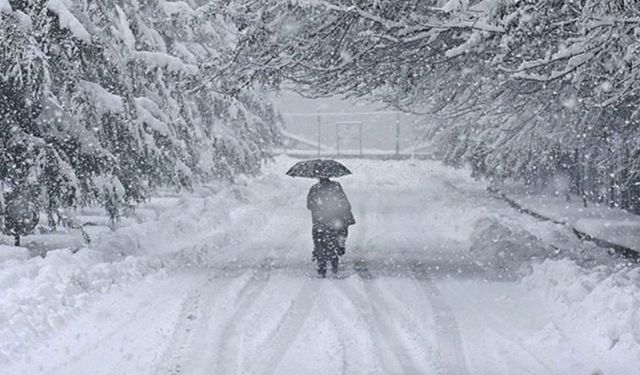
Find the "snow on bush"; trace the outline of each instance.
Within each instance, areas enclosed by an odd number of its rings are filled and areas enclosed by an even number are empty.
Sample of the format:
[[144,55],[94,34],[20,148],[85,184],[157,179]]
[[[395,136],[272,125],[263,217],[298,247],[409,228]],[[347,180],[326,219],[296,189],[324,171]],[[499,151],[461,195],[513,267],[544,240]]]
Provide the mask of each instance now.
[[100,115],[103,115],[113,113],[121,113],[124,111],[124,107],[122,97],[111,93],[103,87],[96,83],[83,80],[79,80],[78,86],[97,104],[96,109]]
[[[156,212],[157,220],[120,228],[115,232],[106,232],[99,235],[92,247],[100,252],[106,259],[116,260],[126,256],[134,256],[155,255],[176,252],[176,250],[201,241],[203,237],[211,233],[212,229],[219,228],[229,221],[231,207],[236,201],[234,193],[235,187],[230,187],[223,190],[212,196],[201,197],[194,195],[180,197],[169,207],[148,206]],[[217,188],[213,188],[209,193],[203,192],[203,194],[213,194]]]
[[160,67],[165,68],[171,72],[181,72],[187,74],[193,75],[197,74],[199,70],[197,66],[187,64],[178,58],[161,52],[143,51],[135,51],[133,54],[133,59],[144,62],[147,66],[155,68]]
[[97,296],[115,289],[125,288],[128,284],[149,277],[163,277],[167,274],[193,268],[208,268],[216,265],[217,256],[224,251],[234,251],[236,243],[243,242],[254,229],[266,220],[265,213],[272,201],[258,198],[273,195],[284,204],[291,199],[292,192],[283,194],[283,178],[269,174],[250,182],[239,179],[237,186],[211,185],[197,187],[193,193],[174,197],[161,197],[155,199],[144,208],[155,212],[155,220],[124,226],[113,232],[103,232],[94,238],[90,247],[74,252],[67,248],[49,251],[45,258],[37,257],[27,259],[23,249],[1,246],[0,251],[13,254],[0,262],[0,360],[0,364],[17,359],[31,347],[75,317],[83,308],[87,308]]
[[[558,305],[564,312],[556,325],[561,326],[563,331],[570,332],[578,337],[589,335],[584,338],[598,344],[601,349],[614,355],[616,351],[631,351],[640,359],[640,269],[636,266],[619,265],[615,266],[598,266],[590,269],[579,266],[576,262],[567,259],[555,260],[548,259],[541,263],[533,265],[531,273],[522,279],[522,283],[527,287],[538,292],[550,304]],[[589,331],[583,328],[590,327]]]
[[475,223],[471,238],[471,244],[470,251],[474,260],[490,272],[496,272],[498,277],[515,277],[523,265],[531,259],[544,257],[549,255],[550,249],[537,237],[515,223],[506,224],[497,217],[487,217],[479,220]]
[[8,0],[0,0],[0,13],[10,13],[12,12],[12,8]]
[[29,252],[26,248],[2,245],[0,245],[0,266],[2,266],[2,263],[11,260],[25,260],[29,258]]
[[58,15],[61,27],[68,29],[75,37],[85,42],[90,43],[91,41],[91,36],[84,26],[74,15],[68,7],[67,3],[63,0],[49,0],[47,4],[48,9]]
[[573,246],[557,252],[546,245],[565,235],[563,228],[544,225],[524,227],[506,217],[496,216],[480,219],[474,226],[470,251],[476,261],[487,270],[489,275],[495,272],[498,278],[508,278],[519,277],[523,286],[536,292],[551,309],[557,311],[557,318],[535,337],[529,337],[529,341],[547,342],[551,339],[565,342],[565,337],[580,337],[586,341],[595,343],[602,353],[623,358],[640,357],[640,268],[616,257],[611,257],[606,251],[591,244],[574,241],[563,241],[564,245]]
[[190,16],[195,13],[189,4],[183,1],[164,1],[160,3],[161,10],[162,8],[166,15],[185,15]]
[[128,257],[121,261],[112,263],[102,262],[102,254],[96,251],[86,249],[75,254],[68,250],[56,250],[48,253],[46,258],[34,258],[9,272],[3,269],[0,279],[2,294],[0,301],[0,336],[4,337],[0,344],[0,362],[9,361],[28,349],[36,340],[61,327],[74,317],[78,310],[88,305],[98,293],[105,293],[115,288],[120,288],[128,282],[138,280],[152,274],[158,274],[165,264],[162,259]]
[[[66,324],[79,310],[88,305],[97,294],[109,292],[113,288],[122,288],[130,282],[150,276],[186,268],[206,266],[206,253],[221,246],[229,237],[223,230],[212,236],[212,230],[226,223],[229,217],[225,201],[231,203],[233,193],[228,188],[218,196],[186,197],[179,200],[176,205],[161,212],[155,221],[124,227],[115,232],[107,232],[95,239],[91,247],[74,253],[67,248],[48,252],[45,258],[13,259],[0,263],[0,338],[0,363],[7,361],[25,351],[38,339]],[[202,233],[207,234],[207,241],[196,241],[205,237]]]
[[137,122],[140,124],[146,124],[163,136],[172,137],[173,135],[169,125],[171,120],[152,99],[144,97],[134,99],[138,113]]

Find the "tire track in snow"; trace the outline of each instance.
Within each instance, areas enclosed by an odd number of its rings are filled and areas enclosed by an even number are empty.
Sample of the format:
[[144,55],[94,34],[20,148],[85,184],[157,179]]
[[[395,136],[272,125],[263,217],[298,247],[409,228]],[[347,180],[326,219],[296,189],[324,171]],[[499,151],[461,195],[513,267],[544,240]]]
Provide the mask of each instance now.
[[185,352],[192,344],[194,340],[193,336],[196,331],[196,327],[200,326],[199,321],[203,321],[202,317],[203,293],[202,288],[196,288],[187,298],[182,305],[182,309],[173,333],[170,345],[162,356],[163,362],[155,373],[160,374],[175,375],[183,373]]
[[431,279],[427,269],[424,264],[417,262],[411,265],[411,274],[426,297],[433,310],[433,316],[436,332],[435,332],[438,345],[437,365],[438,373],[442,375],[465,375],[469,373],[463,351],[462,340],[459,327],[453,311],[447,304],[443,296]]
[[307,278],[302,287],[279,322],[276,328],[266,341],[265,350],[264,355],[260,356],[252,368],[251,374],[261,374],[268,375],[273,374],[284,357],[288,349],[292,345],[302,328],[315,304],[320,289],[317,284],[315,279]]
[[196,316],[201,315],[201,309],[202,289],[197,289],[193,294],[189,296],[183,305],[179,320],[172,338],[171,345],[163,356],[167,362],[159,372],[171,375],[181,374],[183,367],[183,359],[185,348],[189,347],[189,344],[195,340],[191,337],[197,324],[194,320]]
[[367,210],[365,205],[361,210],[357,234],[354,239],[355,245],[353,251],[358,258],[354,261],[354,270],[363,281],[366,294],[369,298],[362,296],[347,283],[340,283],[340,290],[354,305],[361,314],[371,333],[374,345],[379,353],[378,354],[385,373],[392,373],[384,360],[385,354],[381,346],[386,346],[404,374],[421,374],[415,363],[407,354],[397,332],[384,317],[385,311],[379,306],[384,306],[385,301],[373,284],[373,276],[369,270],[364,259],[365,247],[370,219],[370,211],[375,216],[373,221],[380,222],[383,218],[380,212],[381,194],[375,191],[365,200],[373,206],[373,211]]
[[[343,334],[351,329],[347,323],[339,317],[339,315],[332,306],[326,299],[326,296],[324,296],[322,303],[318,303],[319,308],[322,313],[328,318],[331,323],[336,329],[336,331]],[[347,360],[346,344],[344,339],[343,339],[342,335],[338,335],[339,345],[340,343],[341,360],[341,374],[344,375],[349,374],[355,371],[349,371],[350,366]]]
[[[393,315],[386,306],[388,302],[379,289],[375,284],[374,277],[369,270],[364,260],[357,260],[354,265],[355,270],[363,282],[366,296],[362,296],[354,289],[350,285],[342,284],[342,290],[347,297],[353,302],[362,315],[371,332],[373,332],[375,345],[379,348],[382,344],[386,346],[402,370],[402,374],[420,374],[424,373],[408,353],[407,349],[403,343],[399,333],[391,321]],[[386,373],[392,373],[384,363]]]
[[203,355],[200,350],[206,343],[208,331],[208,321],[211,317],[211,313],[216,299],[225,289],[229,287],[231,280],[222,284],[217,284],[214,289],[209,284],[212,277],[207,277],[202,284],[192,291],[182,304],[182,308],[173,333],[170,345],[166,350],[162,357],[163,361],[154,373],[171,375],[188,374],[186,370],[193,359]]
[[[526,358],[519,357],[517,361],[519,364],[528,363],[528,368],[531,369],[536,368],[536,370],[530,370],[530,373],[535,374],[551,374],[555,371],[550,367],[532,351],[523,344],[525,340],[520,335],[499,322],[499,317],[481,310],[477,310],[473,313],[482,318],[486,325],[490,329],[495,342],[501,341],[510,348],[517,347]],[[507,359],[506,364],[511,365]]]
[[242,335],[238,334],[242,326],[241,322],[247,319],[251,309],[267,286],[270,278],[270,266],[271,262],[267,260],[258,269],[254,269],[250,279],[238,293],[235,311],[228,319],[221,336],[221,340],[218,353],[214,357],[217,364],[217,374],[237,374],[240,348]]
[[[440,347],[426,352],[436,351],[435,360],[433,355],[428,355],[427,362],[433,364],[440,375],[467,375],[468,373],[462,349],[461,337],[457,322],[453,313],[437,288],[429,279],[429,275],[423,265],[413,264],[406,271],[406,278],[418,280],[419,288],[423,291],[434,311],[434,316],[426,317],[434,320],[436,328],[436,342]],[[384,316],[392,316],[388,310],[384,311],[376,310],[376,305],[385,306],[384,295],[374,287],[374,276],[369,270],[365,260],[361,259],[354,263],[355,270],[363,281],[370,300],[381,302],[377,304],[371,304],[374,321],[383,331],[382,340],[388,340],[390,348],[394,353],[399,363],[404,364],[402,368],[404,374],[421,374],[425,371],[419,371],[412,359],[408,357],[402,345],[397,332],[384,320]],[[381,214],[381,192],[374,192],[368,201],[372,203],[373,211],[370,215],[366,209],[361,213],[364,220],[359,221],[362,228],[356,241],[356,252],[360,257],[364,258],[368,225],[375,224],[375,228],[385,228],[387,217]],[[427,283],[419,282],[426,279]]]
[[78,362],[91,353],[102,350],[104,345],[115,337],[149,316],[153,315],[155,311],[162,308],[167,302],[166,297],[162,296],[151,303],[142,307],[134,312],[133,315],[121,323],[108,330],[106,334],[101,337],[96,341],[88,345],[82,350],[77,352],[68,359],[60,363],[45,371],[46,374],[65,374],[68,372],[63,370],[67,367]]

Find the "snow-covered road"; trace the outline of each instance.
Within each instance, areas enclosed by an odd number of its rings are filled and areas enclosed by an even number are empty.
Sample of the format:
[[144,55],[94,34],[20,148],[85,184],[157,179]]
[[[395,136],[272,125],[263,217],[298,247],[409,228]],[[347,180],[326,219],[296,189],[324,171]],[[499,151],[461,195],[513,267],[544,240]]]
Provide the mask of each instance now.
[[[153,275],[97,298],[95,303],[20,359],[7,365],[7,373],[88,374],[433,374],[445,375],[556,374],[633,374],[640,361],[633,350],[613,351],[593,339],[591,333],[569,332],[559,323],[567,312],[521,282],[516,276],[494,269],[488,272],[486,262],[470,249],[475,224],[480,218],[500,216],[504,219],[523,220],[503,204],[487,196],[483,186],[468,179],[465,174],[426,162],[347,162],[356,175],[340,180],[353,204],[357,223],[353,228],[339,274],[318,280],[311,259],[310,219],[304,206],[309,180],[286,180],[281,175],[289,160],[276,162],[258,184],[249,183],[243,198],[252,202],[232,211],[233,238],[207,251],[202,265]],[[203,233],[195,245],[206,249],[211,237]],[[526,221],[539,232],[549,230],[546,226]]]

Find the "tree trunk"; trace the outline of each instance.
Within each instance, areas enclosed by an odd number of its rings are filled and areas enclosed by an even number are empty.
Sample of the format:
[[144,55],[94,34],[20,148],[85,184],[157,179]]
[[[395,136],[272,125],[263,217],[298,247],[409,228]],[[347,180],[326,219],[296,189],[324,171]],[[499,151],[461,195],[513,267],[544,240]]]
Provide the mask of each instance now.
[[588,206],[587,202],[588,192],[589,187],[588,186],[588,177],[589,175],[588,164],[584,163],[584,164],[580,163],[580,168],[582,169],[581,178],[581,194],[583,202],[584,207],[587,208]]
[[581,175],[580,171],[579,162],[579,150],[575,149],[571,160],[572,164],[569,168],[570,178],[571,179],[570,190],[577,195],[581,195],[580,186]]
[[631,185],[629,177],[630,173],[628,167],[631,163],[629,152],[629,149],[623,145],[623,148],[621,160],[620,181],[620,208],[627,210],[631,209],[632,204],[631,199]]

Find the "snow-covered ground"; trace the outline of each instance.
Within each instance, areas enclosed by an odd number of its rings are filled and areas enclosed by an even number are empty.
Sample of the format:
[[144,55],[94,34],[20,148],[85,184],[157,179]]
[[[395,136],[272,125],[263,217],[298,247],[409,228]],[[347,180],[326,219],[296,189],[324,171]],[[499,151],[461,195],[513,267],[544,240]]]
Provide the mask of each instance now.
[[139,210],[140,222],[132,220],[114,232],[98,232],[91,246],[74,253],[67,249],[51,250],[45,258],[28,258],[24,250],[0,248],[13,254],[0,259],[0,374],[419,374],[635,374],[640,366],[640,270],[577,241],[566,227],[525,217],[485,192],[485,186],[470,179],[466,170],[455,171],[433,161],[345,161],[355,175],[340,179],[354,207],[357,224],[352,228],[341,272],[327,279],[317,279],[311,260],[310,218],[304,203],[311,181],[283,176],[294,159],[278,158],[259,179],[243,181],[233,186],[200,188],[194,193],[156,199]]

